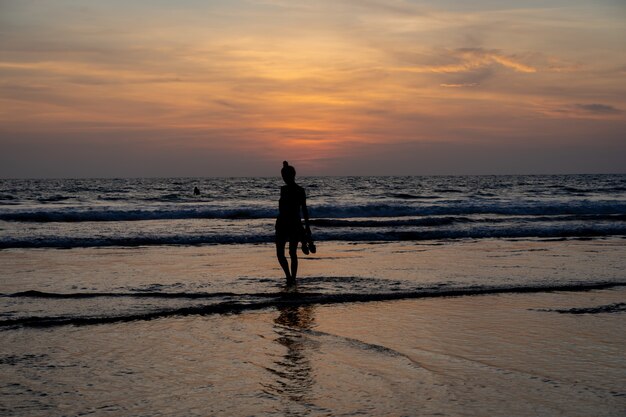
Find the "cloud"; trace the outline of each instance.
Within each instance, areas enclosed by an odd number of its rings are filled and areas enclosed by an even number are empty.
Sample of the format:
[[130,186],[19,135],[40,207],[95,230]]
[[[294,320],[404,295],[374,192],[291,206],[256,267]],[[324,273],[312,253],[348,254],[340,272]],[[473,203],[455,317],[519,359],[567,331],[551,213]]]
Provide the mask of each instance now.
[[490,54],[485,54],[485,59],[491,60],[500,64],[505,67],[512,69],[518,72],[533,73],[537,72],[537,69],[531,66],[522,63],[511,58],[493,53],[488,53]]
[[439,85],[441,86],[439,87],[450,88],[460,88],[471,87],[475,87],[479,85],[479,83],[467,83],[449,84],[443,83]]
[[499,66],[519,72],[526,73],[533,73],[538,72],[536,68],[530,65],[524,63],[513,55],[507,55],[498,50],[490,50],[479,48],[460,48],[458,49],[445,51],[441,57],[433,56],[432,59],[436,61],[446,60],[452,62],[443,64],[430,64],[392,68],[396,71],[400,71],[420,73],[458,73],[469,72],[490,67]]
[[572,119],[605,120],[623,120],[622,114],[625,112],[614,105],[599,103],[577,103],[575,104],[553,103],[538,107],[539,111],[545,115],[559,119],[566,118]]
[[595,114],[618,114],[622,113],[622,110],[610,105],[595,103],[589,104],[575,104],[575,108],[583,111]]

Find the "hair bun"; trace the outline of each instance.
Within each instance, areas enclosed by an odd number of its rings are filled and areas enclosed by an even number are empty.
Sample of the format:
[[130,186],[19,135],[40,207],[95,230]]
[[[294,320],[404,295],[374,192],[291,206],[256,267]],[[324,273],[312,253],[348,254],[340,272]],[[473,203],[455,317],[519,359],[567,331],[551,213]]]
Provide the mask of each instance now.
[[283,167],[285,167],[289,166],[288,162],[287,161],[283,161]]

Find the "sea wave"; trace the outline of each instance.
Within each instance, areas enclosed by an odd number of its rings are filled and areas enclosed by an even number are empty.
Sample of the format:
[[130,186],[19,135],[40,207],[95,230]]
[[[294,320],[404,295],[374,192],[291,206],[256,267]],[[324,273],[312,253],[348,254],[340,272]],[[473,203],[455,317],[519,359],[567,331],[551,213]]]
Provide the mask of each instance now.
[[0,212],[0,220],[7,221],[32,222],[40,223],[45,222],[95,222],[118,221],[162,220],[185,219],[244,219],[267,218],[276,216],[277,209],[251,207],[247,208],[195,207],[190,208],[172,207],[162,207],[134,209],[130,208],[119,209],[115,208],[76,208],[59,209],[15,210]]
[[335,219],[329,218],[313,219],[310,221],[312,225],[320,227],[349,227],[353,228],[362,227],[391,227],[414,226],[442,226],[455,224],[474,223],[485,223],[489,224],[521,222],[527,223],[532,222],[587,222],[591,221],[616,222],[626,221],[626,214],[584,214],[580,215],[535,216],[483,216],[479,217],[457,216],[427,216],[415,218],[373,219]]
[[583,307],[563,309],[538,309],[535,311],[554,312],[564,314],[572,314],[576,315],[585,314],[618,313],[626,312],[626,303],[612,303],[612,304],[596,306],[594,307]]
[[[237,313],[271,308],[292,307],[307,305],[322,305],[358,302],[368,302],[441,297],[454,297],[514,293],[536,293],[556,291],[585,291],[605,289],[626,285],[626,281],[605,281],[601,282],[581,282],[517,286],[479,286],[448,288],[437,287],[419,288],[407,291],[370,293],[332,293],[334,294],[288,292],[248,294],[220,293],[216,294],[204,293],[194,297],[194,293],[170,293],[164,297],[176,298],[212,299],[210,304],[188,306],[175,308],[163,308],[142,312],[132,312],[110,315],[105,313],[86,315],[36,316],[11,318],[0,320],[0,329],[9,329],[23,327],[52,327],[68,325],[90,325],[115,323],[183,316]],[[134,298],[157,297],[157,294],[135,293],[126,294],[104,293],[84,293],[66,294],[44,293],[36,291],[27,291],[20,293],[2,295],[6,297],[30,297],[66,299],[70,298],[121,297]],[[225,300],[214,301],[225,295]],[[158,297],[163,297],[165,293],[159,293]]]
[[385,196],[390,197],[395,199],[408,200],[424,200],[437,199],[441,198],[440,196],[436,195],[423,195],[419,194],[401,193],[389,193]]
[[[351,204],[328,204],[312,205],[310,209],[311,215],[318,218],[364,218],[426,216],[459,216],[479,214],[518,215],[536,216],[547,215],[613,215],[626,213],[626,200],[590,200],[558,202],[532,201],[483,201],[455,200],[437,204],[430,204],[411,201],[394,201],[386,203]],[[272,202],[272,206],[251,206],[231,207],[207,205],[191,206],[169,205],[163,206],[118,208],[114,207],[53,207],[37,209],[6,209],[0,212],[0,220],[5,221],[34,222],[83,222],[156,220],[179,219],[253,219],[272,218],[277,215],[277,208]]]
[[323,218],[310,220],[311,225],[324,228],[347,227],[354,228],[363,227],[367,228],[384,227],[419,226],[435,226],[450,225],[456,223],[467,223],[475,221],[467,217],[420,217],[422,218],[380,220],[376,219],[358,220]]
[[[482,225],[474,227],[421,229],[417,230],[398,228],[339,228],[315,229],[314,236],[317,241],[342,241],[367,242],[453,240],[466,239],[507,238],[591,238],[611,236],[626,236],[626,224],[575,224],[557,224],[527,225],[516,224],[500,227],[489,225]],[[274,233],[263,233],[255,234],[245,233],[192,235],[182,233],[162,235],[156,234],[148,235],[76,237],[70,236],[45,236],[25,238],[15,237],[0,237],[0,249],[19,248],[65,248],[122,246],[127,247],[169,245],[181,245],[185,246],[211,244],[257,244],[274,242],[275,238]]]

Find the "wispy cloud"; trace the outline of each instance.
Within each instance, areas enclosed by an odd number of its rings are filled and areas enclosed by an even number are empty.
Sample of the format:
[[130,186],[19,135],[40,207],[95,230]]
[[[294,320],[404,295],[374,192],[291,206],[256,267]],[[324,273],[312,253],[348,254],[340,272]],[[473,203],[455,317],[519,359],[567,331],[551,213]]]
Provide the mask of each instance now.
[[623,111],[611,105],[595,103],[591,103],[589,104],[575,104],[574,107],[579,110],[590,113],[595,114],[618,114],[623,113]]
[[440,84],[440,87],[449,88],[458,88],[475,87],[479,85],[479,83],[461,83],[451,84],[444,83]]
[[524,63],[513,55],[506,55],[498,50],[487,50],[480,48],[462,48],[458,49],[445,51],[443,57],[453,62],[445,64],[422,65],[392,68],[399,71],[422,73],[461,73],[498,65],[518,72],[531,73],[537,72],[536,68],[530,65]]
[[581,120],[585,119],[592,120],[624,120],[623,115],[626,113],[619,107],[612,104],[602,103],[577,103],[573,104],[557,103],[544,103],[537,106],[538,111],[548,117],[560,119],[577,119]]

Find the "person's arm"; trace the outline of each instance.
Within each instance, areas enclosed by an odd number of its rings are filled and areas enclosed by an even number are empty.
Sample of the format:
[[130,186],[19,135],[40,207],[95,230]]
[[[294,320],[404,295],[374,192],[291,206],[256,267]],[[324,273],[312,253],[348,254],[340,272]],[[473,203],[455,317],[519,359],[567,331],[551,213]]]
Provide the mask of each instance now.
[[309,220],[309,215],[307,206],[306,201],[306,195],[304,190],[303,189],[302,198],[302,212],[304,220],[305,229],[309,232],[310,231]]

